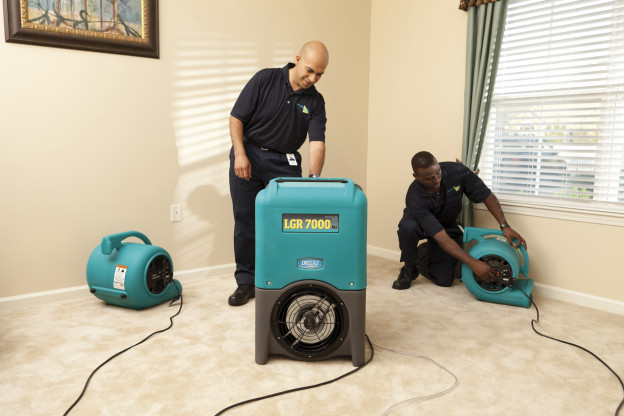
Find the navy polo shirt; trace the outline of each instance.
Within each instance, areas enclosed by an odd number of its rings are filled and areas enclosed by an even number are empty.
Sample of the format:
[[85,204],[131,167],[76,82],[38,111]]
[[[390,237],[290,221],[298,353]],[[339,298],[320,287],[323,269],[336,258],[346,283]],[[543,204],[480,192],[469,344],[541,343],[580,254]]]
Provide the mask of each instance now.
[[418,180],[414,180],[408,190],[406,197],[406,207],[403,213],[418,220],[426,236],[431,237],[445,228],[451,228],[456,226],[456,222],[462,207],[462,198],[464,194],[473,202],[478,203],[483,202],[492,192],[477,175],[462,164],[453,162],[440,162],[440,166],[442,174],[440,193],[429,193]]
[[290,63],[282,68],[270,68],[264,69],[255,74],[242,90],[231,112],[232,116],[242,121],[244,128],[243,133],[246,139],[257,145],[284,153],[295,153],[305,141],[309,133],[309,141],[325,141],[326,116],[324,99],[314,86],[296,91],[292,90],[287,71],[295,65]]

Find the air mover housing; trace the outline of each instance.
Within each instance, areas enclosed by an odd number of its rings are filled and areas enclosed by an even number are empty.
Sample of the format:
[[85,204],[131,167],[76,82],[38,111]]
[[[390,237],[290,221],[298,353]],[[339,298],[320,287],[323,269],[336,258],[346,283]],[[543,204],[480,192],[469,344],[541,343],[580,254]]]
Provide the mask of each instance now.
[[[151,245],[150,240],[142,233],[135,231],[130,231],[111,235],[103,238],[101,244],[94,249],[87,263],[87,282],[91,293],[108,304],[126,307],[138,310],[156,305],[180,295],[182,290],[181,284],[173,278],[173,266],[171,258],[165,250],[159,247]],[[122,241],[131,237],[139,238],[144,244]]]
[[528,278],[529,258],[525,248],[521,245],[517,248],[512,247],[506,240],[500,230],[471,227],[465,227],[463,238],[465,243],[476,239],[476,244],[471,248],[468,254],[487,263],[498,275],[496,280],[491,282],[484,281],[474,276],[472,270],[466,264],[462,264],[462,280],[469,291],[479,300],[529,308],[531,304],[530,298],[534,283],[532,279],[524,278],[518,278],[520,274]]

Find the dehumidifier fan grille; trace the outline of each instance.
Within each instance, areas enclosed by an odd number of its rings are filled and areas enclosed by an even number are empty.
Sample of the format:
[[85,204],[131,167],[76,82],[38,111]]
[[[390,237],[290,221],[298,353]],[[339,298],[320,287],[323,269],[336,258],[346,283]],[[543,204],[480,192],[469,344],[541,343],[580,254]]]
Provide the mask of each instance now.
[[496,255],[487,255],[480,258],[480,260],[488,264],[498,275],[496,279],[489,282],[476,277],[475,280],[479,286],[489,291],[499,291],[507,287],[505,283],[512,279],[513,273],[511,265],[503,257]]
[[343,302],[320,286],[306,285],[284,293],[275,304],[272,313],[272,331],[274,336],[282,346],[295,355],[308,359],[319,359],[330,354],[338,348],[344,340],[348,330],[348,319],[347,310]]
[[158,255],[149,264],[146,275],[146,284],[149,291],[153,294],[158,294],[164,291],[173,278],[171,262],[167,256],[163,255]]

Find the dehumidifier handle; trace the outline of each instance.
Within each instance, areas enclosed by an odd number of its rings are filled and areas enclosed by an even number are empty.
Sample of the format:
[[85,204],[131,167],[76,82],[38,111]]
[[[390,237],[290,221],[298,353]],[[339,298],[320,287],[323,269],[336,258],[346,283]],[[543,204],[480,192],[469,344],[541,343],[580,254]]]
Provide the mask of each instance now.
[[324,178],[302,178],[298,177],[288,178],[280,178],[282,177],[274,179],[276,183],[297,182],[324,182],[343,183],[347,183],[350,181],[346,179]]
[[337,178],[313,178],[291,177],[279,177],[270,181],[269,185],[267,186],[270,190],[271,196],[274,198],[278,191],[279,184],[286,183],[312,183],[316,184],[321,183],[341,183],[345,185],[345,191],[347,195],[354,194],[354,185],[353,181],[349,179]]
[[110,255],[113,251],[113,249],[120,249],[122,246],[122,241],[130,237],[136,237],[142,240],[146,245],[151,245],[151,241],[149,240],[147,236],[142,233],[135,231],[128,231],[120,233],[107,236],[104,237],[101,244],[101,249],[102,253],[106,255]]

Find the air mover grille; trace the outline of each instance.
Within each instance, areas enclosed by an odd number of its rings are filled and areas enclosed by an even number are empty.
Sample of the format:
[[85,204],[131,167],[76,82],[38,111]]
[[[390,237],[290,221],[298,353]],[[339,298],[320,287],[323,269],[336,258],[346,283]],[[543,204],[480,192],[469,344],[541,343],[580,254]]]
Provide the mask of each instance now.
[[171,263],[168,257],[164,255],[158,255],[149,264],[146,275],[146,284],[149,291],[153,294],[159,294],[165,290],[167,286],[172,280],[173,276]]
[[348,312],[342,300],[318,285],[309,284],[302,287],[296,287],[284,293],[275,304],[272,313],[272,329],[273,335],[281,345],[295,355],[308,359],[320,359],[332,353],[342,344],[348,331]]
[[513,272],[510,264],[503,257],[496,255],[487,255],[480,258],[480,260],[486,263],[497,273],[497,277],[494,281],[487,282],[475,276],[475,280],[479,286],[489,291],[499,291],[509,286],[509,284],[513,279]]

